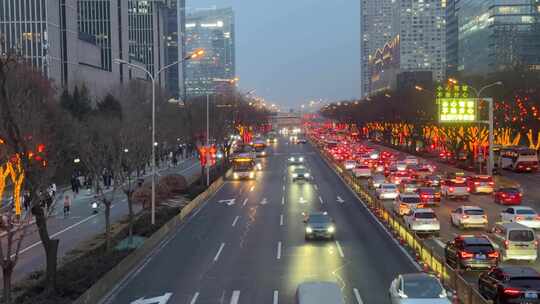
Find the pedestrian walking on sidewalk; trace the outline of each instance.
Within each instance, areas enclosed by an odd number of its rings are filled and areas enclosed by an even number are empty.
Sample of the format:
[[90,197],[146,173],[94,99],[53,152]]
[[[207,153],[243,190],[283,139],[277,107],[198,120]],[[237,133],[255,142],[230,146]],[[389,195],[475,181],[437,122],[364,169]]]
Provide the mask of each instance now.
[[74,173],[71,178],[71,183],[72,191],[74,194],[74,195],[79,193],[79,180],[75,174],[76,173]]
[[68,217],[70,215],[71,199],[69,195],[65,195],[64,200],[64,207],[63,209],[64,217]]

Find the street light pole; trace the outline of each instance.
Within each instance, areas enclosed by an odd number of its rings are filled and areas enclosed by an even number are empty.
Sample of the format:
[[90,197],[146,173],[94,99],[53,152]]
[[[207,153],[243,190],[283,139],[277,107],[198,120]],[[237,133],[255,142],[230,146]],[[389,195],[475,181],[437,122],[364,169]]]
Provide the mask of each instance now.
[[156,185],[156,164],[155,151],[156,141],[155,136],[156,114],[156,108],[155,104],[156,94],[156,77],[166,70],[178,64],[190,59],[196,58],[204,54],[204,50],[201,49],[188,56],[170,64],[164,67],[157,71],[154,75],[149,71],[143,67],[133,64],[125,60],[119,59],[115,59],[114,62],[118,64],[125,64],[132,68],[137,69],[146,73],[151,80],[152,88],[152,132],[151,136],[152,138],[151,153],[152,175],[151,198],[151,224],[155,226],[155,207]]
[[[206,139],[206,143],[207,149],[210,145],[210,141],[209,126],[209,100],[210,98],[208,93],[207,92],[206,105],[206,132],[207,134]],[[210,180],[209,173],[210,175],[210,166],[208,166],[209,162],[208,155],[209,155],[207,152],[206,171],[206,185],[209,186]]]

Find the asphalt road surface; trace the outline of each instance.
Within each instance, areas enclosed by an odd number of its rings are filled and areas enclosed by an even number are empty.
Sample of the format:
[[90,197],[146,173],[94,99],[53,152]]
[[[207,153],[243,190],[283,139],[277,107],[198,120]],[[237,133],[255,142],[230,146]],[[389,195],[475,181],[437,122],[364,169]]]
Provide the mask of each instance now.
[[[67,252],[74,249],[84,241],[96,235],[104,232],[105,228],[105,218],[103,212],[93,215],[90,203],[94,200],[93,195],[87,194],[85,190],[81,191],[74,200],[72,204],[70,217],[64,218],[62,213],[63,205],[61,199],[56,205],[55,216],[48,219],[48,229],[51,237],[60,239],[58,256],[60,260]],[[34,224],[29,227],[30,231],[23,241],[18,261],[13,276],[13,280],[16,281],[25,277],[30,273],[45,268],[45,257],[38,233]],[[198,164],[195,160],[191,159],[186,161],[177,167],[160,170],[159,174],[178,173],[188,176],[193,176],[200,173],[200,168]],[[125,195],[118,191],[111,209],[111,222],[114,223],[128,214],[128,207]],[[64,193],[58,193],[59,196]],[[137,207],[136,211],[141,209]]]
[[[388,288],[392,280],[400,273],[415,272],[419,269],[352,193],[309,144],[290,145],[284,138],[280,138],[278,143],[269,148],[271,154],[263,160],[264,168],[255,181],[227,181],[207,203],[139,268],[126,278],[104,302],[121,304],[142,303],[153,298],[164,303],[211,304],[218,303],[244,304],[262,303],[294,303],[294,295],[298,284],[308,281],[333,281],[339,283],[347,304],[379,303],[389,303]],[[335,219],[336,231],[335,241],[304,241],[304,226],[302,212],[325,210]],[[307,160],[306,165],[314,177],[312,182],[292,182],[286,159],[294,154],[303,155]]]

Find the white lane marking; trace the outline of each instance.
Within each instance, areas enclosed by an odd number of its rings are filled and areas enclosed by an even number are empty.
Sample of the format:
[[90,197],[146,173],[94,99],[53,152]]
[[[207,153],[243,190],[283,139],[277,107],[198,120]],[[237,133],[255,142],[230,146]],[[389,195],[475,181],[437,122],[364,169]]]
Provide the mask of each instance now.
[[273,294],[273,304],[278,304],[279,293],[278,290],[275,290]]
[[278,242],[277,249],[277,257],[276,257],[278,260],[281,259],[282,243],[280,242],[282,241]]
[[285,198],[286,197],[282,196],[281,204],[284,205],[285,203]]
[[282,188],[284,192],[286,189],[285,185],[284,184]]
[[165,293],[164,295],[156,297],[150,298],[148,298],[142,297],[136,300],[131,302],[131,304],[167,304],[172,295],[172,293]]
[[221,253],[225,245],[225,243],[221,243],[220,247],[219,247],[218,251],[215,256],[214,258],[214,262],[216,262],[218,260]]
[[442,248],[445,248],[446,246],[446,244],[439,239],[437,238],[432,239],[434,240],[434,242]]
[[339,196],[337,196],[337,200],[336,201],[340,203],[344,203],[345,201]]
[[284,222],[283,214],[281,214],[280,217],[280,226],[283,226]]
[[359,304],[364,304],[364,302],[363,302],[359,292],[358,289],[355,288],[353,289],[355,297],[358,303]]
[[265,205],[269,203],[268,202],[266,198],[262,198],[264,199],[260,202],[261,205]]
[[196,292],[193,297],[191,301],[190,300],[190,304],[195,304],[199,296],[199,292]]
[[344,258],[344,254],[341,246],[339,242],[340,241],[335,241],[338,251],[341,257]]
[[234,205],[235,203],[235,199],[225,199],[223,200],[219,200],[218,203],[221,204],[225,204],[229,206]]
[[237,222],[239,218],[239,216],[236,216],[232,223],[232,227],[235,227]]
[[324,202],[321,196],[318,197],[321,204],[324,204]]
[[251,186],[250,191],[251,192],[253,192],[255,188],[255,186]]
[[245,207],[248,201],[248,198],[246,198],[243,202],[242,207]]
[[317,191],[318,189],[318,185],[315,184],[314,187]]
[[240,295],[240,291],[238,290],[234,290],[236,291],[233,291],[231,299],[230,304],[238,304],[239,299]]

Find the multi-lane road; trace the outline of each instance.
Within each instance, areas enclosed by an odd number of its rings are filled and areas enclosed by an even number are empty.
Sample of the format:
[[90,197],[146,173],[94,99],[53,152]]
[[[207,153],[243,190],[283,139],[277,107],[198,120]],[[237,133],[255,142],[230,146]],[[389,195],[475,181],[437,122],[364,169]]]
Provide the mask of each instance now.
[[[227,181],[205,205],[181,227],[137,269],[115,288],[104,303],[133,304],[138,300],[155,298],[170,303],[204,304],[209,303],[251,304],[256,303],[294,303],[294,295],[298,284],[308,281],[331,281],[339,283],[347,304],[380,303],[389,303],[388,287],[398,273],[418,272],[418,266],[394,240],[309,144],[290,144],[282,137],[278,143],[270,147],[270,155],[263,160],[264,168],[255,181]],[[326,211],[334,218],[337,233],[334,241],[304,241],[304,227],[302,212]],[[311,182],[292,182],[287,160],[291,155],[303,155],[314,178]]]
[[[62,213],[62,199],[57,204],[53,215],[48,221],[48,229],[52,238],[60,239],[58,255],[60,259],[68,252],[74,249],[84,241],[91,238],[96,235],[104,232],[105,228],[105,218],[103,212],[97,214],[93,214],[90,204],[94,199],[93,195],[83,190],[75,198],[72,205],[70,216],[65,218]],[[14,281],[24,278],[30,273],[45,268],[45,255],[35,225],[31,225],[23,242],[18,260],[13,277]],[[177,167],[160,169],[159,175],[165,175],[171,173],[178,173],[189,177],[200,173],[200,167],[194,159],[189,159],[181,164]],[[125,217],[128,213],[128,206],[124,195],[119,190],[115,197],[111,212],[111,222],[115,222]],[[65,195],[61,191],[57,195]]]

